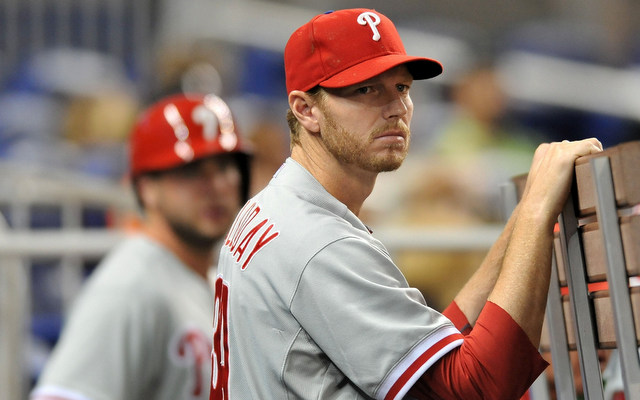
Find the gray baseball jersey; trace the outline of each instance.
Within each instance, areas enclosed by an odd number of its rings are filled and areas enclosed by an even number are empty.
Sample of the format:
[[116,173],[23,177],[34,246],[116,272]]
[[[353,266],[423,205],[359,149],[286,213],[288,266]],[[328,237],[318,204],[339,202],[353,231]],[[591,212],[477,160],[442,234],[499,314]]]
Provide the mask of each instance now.
[[385,248],[347,207],[329,194],[309,172],[292,159],[288,159],[265,189],[248,202],[238,215],[222,248],[218,266],[214,320],[212,399],[384,399],[401,398],[417,379],[441,356],[462,343],[462,336],[447,318],[427,306],[421,292],[410,287]]
[[155,242],[142,236],[127,239],[109,254],[85,284],[64,327],[61,338],[43,372],[35,389],[39,394],[62,395],[75,399],[107,400],[140,399],[148,400],[207,399],[209,395],[211,367],[211,334],[213,292],[209,283],[183,265],[173,254]]

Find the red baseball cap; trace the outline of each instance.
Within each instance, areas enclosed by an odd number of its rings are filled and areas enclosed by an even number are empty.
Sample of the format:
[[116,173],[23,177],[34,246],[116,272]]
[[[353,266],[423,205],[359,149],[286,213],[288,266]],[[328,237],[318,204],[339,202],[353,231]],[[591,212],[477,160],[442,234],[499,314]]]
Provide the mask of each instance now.
[[364,81],[398,65],[407,64],[414,79],[429,79],[442,73],[442,65],[437,61],[432,59],[407,55],[400,37],[392,21],[382,14],[374,10],[360,8],[331,11],[317,16],[296,30],[291,36],[285,47],[284,55],[287,93],[296,90],[307,91],[318,85],[330,88],[344,87]]
[[134,177],[146,172],[167,170],[181,166],[202,158],[225,153],[238,153],[249,154],[249,149],[238,134],[235,122],[228,105],[215,94],[181,94],[167,96],[151,105],[137,120],[130,137],[130,174]]

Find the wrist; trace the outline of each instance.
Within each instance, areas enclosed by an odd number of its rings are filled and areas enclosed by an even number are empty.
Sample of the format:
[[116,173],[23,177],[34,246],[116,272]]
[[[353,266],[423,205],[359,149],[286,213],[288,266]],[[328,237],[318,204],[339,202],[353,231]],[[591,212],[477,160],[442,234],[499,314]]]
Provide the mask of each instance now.
[[516,224],[525,226],[531,229],[539,228],[552,234],[554,226],[557,222],[559,214],[559,211],[553,210],[549,207],[545,206],[544,202],[540,201],[536,202],[530,201],[523,201],[519,206]]

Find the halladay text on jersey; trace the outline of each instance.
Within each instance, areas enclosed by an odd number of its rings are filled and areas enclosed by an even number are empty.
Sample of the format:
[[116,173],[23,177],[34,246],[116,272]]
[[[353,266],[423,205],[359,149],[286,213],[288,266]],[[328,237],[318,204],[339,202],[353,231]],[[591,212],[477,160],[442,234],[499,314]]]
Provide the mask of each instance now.
[[241,269],[245,269],[251,260],[259,250],[274,239],[279,236],[279,231],[275,230],[273,223],[269,224],[269,218],[259,218],[260,210],[260,206],[254,202],[245,205],[238,215],[231,228],[225,240],[224,246],[231,254],[237,263],[242,264]]

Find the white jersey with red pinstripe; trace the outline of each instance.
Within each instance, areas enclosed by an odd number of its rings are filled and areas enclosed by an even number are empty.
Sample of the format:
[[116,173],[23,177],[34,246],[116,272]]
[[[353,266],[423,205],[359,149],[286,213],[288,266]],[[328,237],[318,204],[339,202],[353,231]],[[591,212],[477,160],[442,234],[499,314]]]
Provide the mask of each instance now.
[[212,399],[400,399],[423,372],[443,355],[462,343],[462,336],[447,318],[427,306],[421,292],[410,287],[385,248],[346,206],[328,193],[308,171],[292,159],[288,159],[264,190],[248,202],[238,215],[221,250],[216,288],[216,300],[214,322]]

